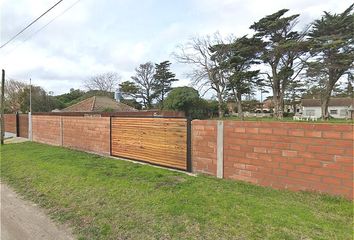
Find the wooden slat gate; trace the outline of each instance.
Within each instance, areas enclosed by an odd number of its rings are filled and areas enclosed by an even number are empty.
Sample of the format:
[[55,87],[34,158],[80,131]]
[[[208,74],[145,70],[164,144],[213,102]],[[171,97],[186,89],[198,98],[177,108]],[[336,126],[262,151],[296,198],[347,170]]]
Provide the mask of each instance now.
[[114,156],[146,162],[154,164],[183,170],[191,171],[191,133],[191,123],[189,119],[181,118],[166,118],[144,117],[111,117],[111,155]]

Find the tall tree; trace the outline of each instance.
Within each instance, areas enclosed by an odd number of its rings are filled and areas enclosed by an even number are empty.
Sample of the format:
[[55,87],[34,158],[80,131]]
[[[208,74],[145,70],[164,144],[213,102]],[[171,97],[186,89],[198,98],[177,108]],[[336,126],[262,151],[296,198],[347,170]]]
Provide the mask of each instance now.
[[20,99],[21,94],[23,91],[28,85],[22,82],[11,79],[7,80],[6,79],[5,88],[5,95],[4,93],[5,103],[4,101],[5,112],[12,113],[19,111],[20,111],[21,104]]
[[307,42],[304,41],[306,30],[304,33],[300,33],[294,30],[299,16],[298,14],[292,15],[288,17],[283,17],[284,14],[288,12],[288,9],[283,9],[275,13],[267,16],[261,19],[250,27],[252,29],[256,32],[255,37],[263,40],[264,46],[260,57],[264,64],[271,69],[266,73],[269,84],[273,91],[273,97],[275,117],[278,118],[283,118],[284,97],[285,91],[289,83],[295,79],[304,67],[304,60],[300,58],[307,52]]
[[345,74],[352,74],[354,57],[354,37],[353,33],[354,25],[354,16],[353,12],[354,4],[340,14],[332,14],[328,12],[325,12],[321,19],[315,20],[309,34],[311,41],[311,52],[313,55],[313,61],[308,62],[308,76],[320,75],[324,77],[325,86],[325,90],[322,103],[322,119],[329,119],[328,105],[334,87],[341,77]]
[[219,67],[218,64],[217,58],[211,59],[212,54],[211,47],[215,45],[224,44],[224,43],[220,34],[215,34],[213,38],[209,36],[203,37],[198,37],[194,38],[189,42],[185,45],[179,46],[179,51],[176,53],[174,53],[175,58],[181,63],[189,64],[195,67],[188,75],[193,81],[193,85],[198,86],[200,89],[205,88],[214,90],[216,93],[218,104],[219,117],[223,117],[224,113],[223,105],[225,96],[226,88],[226,77]]
[[173,89],[171,88],[173,82],[178,81],[178,79],[175,79],[175,74],[170,71],[170,67],[171,63],[168,61],[164,61],[158,64],[155,64],[155,72],[154,76],[155,80],[155,84],[153,87],[155,94],[159,101],[162,107],[166,94]]
[[[35,112],[49,112],[57,108],[62,108],[65,106],[59,100],[54,97],[50,95],[42,88],[38,86],[32,86],[31,90],[32,102],[32,111]],[[29,112],[30,98],[30,91],[29,86],[27,86],[21,91],[20,96],[20,111],[24,113],[25,113]]]
[[155,77],[154,79],[155,71],[154,64],[150,62],[146,62],[148,63],[140,64],[138,68],[135,69],[135,76],[131,77],[135,83],[136,87],[137,85],[138,91],[137,95],[142,101],[143,105],[145,109],[151,109],[153,105],[154,95],[154,87],[156,84]]
[[220,61],[218,65],[217,65],[227,78],[227,89],[237,104],[237,108],[238,116],[243,119],[242,102],[242,94],[251,94],[259,72],[259,70],[251,70],[252,65],[260,63],[256,59],[259,51],[263,43],[259,39],[253,38],[250,39],[245,36],[242,37],[237,39],[233,43],[227,44],[216,45],[211,48],[213,53],[212,59],[216,61]]
[[84,87],[88,90],[96,90],[108,92],[114,92],[118,85],[121,78],[119,74],[114,72],[105,72],[107,73],[98,74],[87,79],[84,83]]

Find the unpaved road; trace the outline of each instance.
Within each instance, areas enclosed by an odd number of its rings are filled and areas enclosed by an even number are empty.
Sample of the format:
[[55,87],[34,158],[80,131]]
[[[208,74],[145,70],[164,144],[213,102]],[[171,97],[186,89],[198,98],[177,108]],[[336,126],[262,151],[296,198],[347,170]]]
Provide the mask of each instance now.
[[1,227],[0,240],[69,240],[73,240],[74,238],[68,229],[53,223],[53,221],[46,215],[44,211],[32,203],[21,199],[16,193],[4,184],[0,182],[1,192],[1,200],[0,204],[1,214],[1,218],[0,223]]

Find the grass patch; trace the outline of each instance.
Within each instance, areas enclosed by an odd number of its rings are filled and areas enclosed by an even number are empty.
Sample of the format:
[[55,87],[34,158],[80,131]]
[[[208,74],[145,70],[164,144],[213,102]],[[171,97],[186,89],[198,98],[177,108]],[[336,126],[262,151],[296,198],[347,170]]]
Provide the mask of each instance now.
[[296,193],[269,189],[235,181],[221,180],[205,176],[193,177],[180,173],[143,165],[101,157],[94,155],[52,146],[27,142],[25,143],[5,145],[1,150],[1,179],[27,198],[46,208],[51,216],[58,221],[67,223],[71,226],[79,239],[332,239],[352,239],[353,207],[352,202],[339,198],[311,193]]

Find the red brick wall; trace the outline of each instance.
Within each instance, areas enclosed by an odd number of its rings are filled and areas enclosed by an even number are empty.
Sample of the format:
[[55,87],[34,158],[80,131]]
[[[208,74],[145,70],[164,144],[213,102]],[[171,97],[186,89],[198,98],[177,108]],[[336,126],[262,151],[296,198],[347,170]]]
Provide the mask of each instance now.
[[[17,128],[16,121],[16,114],[6,114],[4,115],[5,123],[5,132],[9,132],[12,133],[17,134],[17,131],[16,126]],[[19,114],[19,127],[20,127],[19,131],[20,137],[28,138],[28,115],[26,114]]]
[[195,171],[213,175],[216,175],[216,158],[217,136],[217,121],[205,120],[193,120],[192,123],[192,160],[193,168]]
[[94,152],[104,154],[110,154],[110,117],[63,117],[63,142],[64,146],[81,150]]
[[109,154],[110,150],[110,117],[86,117],[82,116],[77,117],[73,116],[56,116],[34,115],[32,116],[33,134],[33,141],[59,146],[63,146],[80,150],[94,152],[104,154]]
[[33,115],[32,118],[32,135],[33,141],[52,145],[60,146],[61,144],[61,139],[60,120],[61,116],[47,116]]
[[4,114],[4,118],[5,132],[8,132],[16,134],[16,115],[14,114]]
[[[353,125],[339,124],[325,124],[262,122],[246,122],[224,121],[224,178],[240,180],[264,186],[269,186],[279,189],[318,191],[353,198]],[[216,144],[216,131],[209,130],[206,126],[216,126],[216,122],[206,121],[193,121],[193,164],[195,172],[205,172],[215,175],[215,171],[206,171],[210,165],[215,167],[216,158],[215,147],[213,154],[205,155],[204,147],[211,153],[211,149],[208,144],[210,140],[212,145]]]
[[19,128],[20,126],[19,133],[20,137],[27,138],[28,138],[28,114],[20,114],[19,117]]

